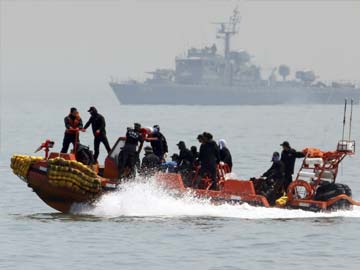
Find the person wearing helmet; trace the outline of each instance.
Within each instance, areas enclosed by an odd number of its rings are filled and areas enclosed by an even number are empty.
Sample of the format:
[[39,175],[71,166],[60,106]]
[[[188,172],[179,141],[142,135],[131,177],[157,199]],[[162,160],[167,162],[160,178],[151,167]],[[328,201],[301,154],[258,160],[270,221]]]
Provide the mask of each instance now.
[[135,123],[133,128],[127,128],[126,138],[124,146],[120,152],[118,165],[120,174],[121,175],[123,174],[126,167],[129,169],[129,176],[135,177],[135,167],[138,160],[143,145],[144,139],[141,133],[141,126],[139,123]]
[[80,129],[81,131],[83,127],[83,123],[79,113],[76,108],[72,107],[69,114],[64,119],[65,126],[66,128],[63,141],[63,145],[61,151],[61,153],[67,153],[70,144],[72,143],[74,145],[74,149],[76,144],[79,144],[79,140],[78,133]]
[[106,125],[104,117],[100,114],[98,112],[96,108],[92,106],[92,107],[89,108],[88,112],[89,112],[91,116],[87,122],[84,127],[85,131],[91,124],[94,137],[94,159],[96,163],[99,155],[99,149],[101,141],[104,145],[108,154],[111,150],[106,134],[105,125],[106,127]]

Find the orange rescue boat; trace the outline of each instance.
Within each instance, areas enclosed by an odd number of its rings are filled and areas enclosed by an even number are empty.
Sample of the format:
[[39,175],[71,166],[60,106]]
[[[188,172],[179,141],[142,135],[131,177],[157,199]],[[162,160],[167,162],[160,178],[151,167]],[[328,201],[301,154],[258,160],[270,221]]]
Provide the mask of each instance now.
[[[354,205],[360,204],[352,199],[350,188],[346,185],[335,183],[340,162],[347,156],[355,154],[355,141],[342,140],[338,143],[336,151],[326,152],[311,148],[304,149],[305,158],[295,180],[290,185],[285,195],[277,199],[275,203],[271,205],[264,191],[259,187],[258,183],[267,180],[259,179],[244,180],[236,179],[231,179],[227,177],[229,170],[227,164],[219,164],[218,169],[218,190],[210,190],[211,182],[208,178],[202,179],[198,189],[185,185],[181,174],[161,172],[156,174],[155,178],[158,183],[166,188],[177,191],[179,196],[190,191],[197,197],[210,199],[215,203],[247,203],[251,205],[267,207],[276,207],[307,210],[312,211],[328,211],[340,209],[349,209]],[[118,170],[117,162],[120,151],[124,143],[124,138],[119,138],[106,158],[104,166],[87,166],[77,161],[74,153],[69,154],[51,153],[44,158],[19,155],[12,157],[11,166],[15,174],[19,176],[47,204],[58,211],[66,213],[71,211],[71,207],[77,203],[83,203],[92,204],[105,193],[113,191],[122,186]],[[197,170],[193,171],[193,182],[197,177]],[[49,147],[45,147],[45,152],[49,153]]]

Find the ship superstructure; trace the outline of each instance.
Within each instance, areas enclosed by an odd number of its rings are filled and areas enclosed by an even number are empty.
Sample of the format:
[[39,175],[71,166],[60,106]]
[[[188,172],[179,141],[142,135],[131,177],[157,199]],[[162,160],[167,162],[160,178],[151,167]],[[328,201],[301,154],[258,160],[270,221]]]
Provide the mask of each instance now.
[[[216,105],[271,104],[316,103],[342,103],[345,97],[352,97],[358,104],[360,97],[360,89],[352,82],[321,82],[312,70],[299,70],[295,72],[295,79],[287,79],[291,72],[290,67],[283,65],[273,68],[267,78],[262,78],[261,68],[253,63],[250,54],[244,50],[231,50],[231,38],[238,33],[240,21],[239,11],[236,7],[228,22],[216,23],[218,27],[216,37],[223,40],[224,50],[221,54],[215,44],[201,48],[190,48],[184,57],[175,57],[175,69],[158,69],[147,74],[153,75],[144,82],[130,81],[120,83],[112,81],[110,85],[122,104],[185,104]],[[278,81],[277,76],[278,74],[282,79]]]

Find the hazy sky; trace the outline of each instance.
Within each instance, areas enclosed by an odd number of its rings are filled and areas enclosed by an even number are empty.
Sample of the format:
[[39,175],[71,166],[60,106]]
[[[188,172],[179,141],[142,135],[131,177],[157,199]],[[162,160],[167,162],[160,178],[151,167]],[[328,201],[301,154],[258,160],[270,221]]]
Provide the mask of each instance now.
[[360,1],[253,1],[185,0],[110,1],[98,0],[58,1],[54,0],[32,1],[0,0],[1,6],[1,82],[4,89],[13,89],[28,90],[29,86],[38,89],[61,88],[85,90],[91,88],[108,88],[108,82],[111,75],[120,79],[135,78],[144,78],[144,72],[161,67],[173,68],[175,56],[183,54],[188,47],[210,45],[215,42],[222,48],[220,41],[215,39],[215,26],[209,23],[226,20],[238,2],[242,18],[239,35],[233,40],[232,48],[248,50],[257,64],[263,66],[266,73],[271,67],[286,63],[293,69],[313,69],[323,80],[336,79],[360,80]]

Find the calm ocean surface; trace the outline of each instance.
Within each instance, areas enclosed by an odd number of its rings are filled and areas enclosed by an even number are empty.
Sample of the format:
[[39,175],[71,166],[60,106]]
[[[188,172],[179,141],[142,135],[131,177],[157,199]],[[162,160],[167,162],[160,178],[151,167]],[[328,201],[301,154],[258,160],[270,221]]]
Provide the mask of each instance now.
[[[63,119],[71,106],[77,106],[85,122],[88,118],[87,107],[95,105],[106,118],[109,141],[113,142],[135,121],[147,126],[159,124],[168,141],[171,152],[177,151],[176,144],[179,140],[184,140],[188,146],[197,145],[196,136],[205,130],[211,132],[216,139],[225,138],[233,155],[235,174],[244,179],[262,174],[270,165],[270,158],[273,151],[280,150],[280,143],[286,139],[298,150],[311,146],[333,151],[341,134],[343,106],[332,105],[199,107],[195,106],[120,106],[109,89],[103,97],[91,92],[86,95],[74,93],[66,97],[60,93],[36,95],[20,94],[13,92],[3,93],[1,111],[1,146],[0,167],[2,190],[0,201],[0,269],[211,269],[359,269],[360,259],[360,207],[350,211],[327,214],[290,210],[256,208],[245,205],[239,206],[224,205],[216,206],[191,198],[177,199],[149,183],[130,183],[124,190],[105,196],[92,210],[81,210],[72,215],[60,214],[45,204],[19,179],[9,169],[10,158],[13,153],[31,154],[47,137],[56,141],[55,149],[60,150],[64,128]],[[338,180],[349,185],[352,189],[354,198],[360,200],[360,159],[358,155],[345,160],[340,170]],[[360,143],[360,109],[358,105],[354,107],[353,138]],[[81,135],[82,143],[92,145],[92,136],[89,132]],[[104,147],[100,159],[104,159]]]

